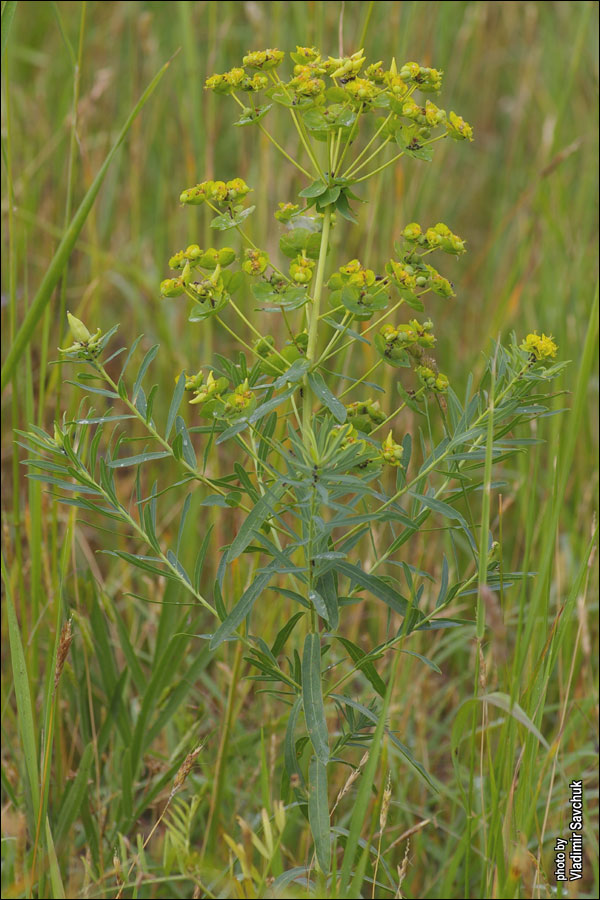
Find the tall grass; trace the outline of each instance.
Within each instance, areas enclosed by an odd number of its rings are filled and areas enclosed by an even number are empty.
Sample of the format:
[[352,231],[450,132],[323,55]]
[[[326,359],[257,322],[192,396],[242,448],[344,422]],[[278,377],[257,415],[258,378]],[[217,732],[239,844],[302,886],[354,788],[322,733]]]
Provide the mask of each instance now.
[[[64,335],[63,308],[106,330],[118,321],[127,344],[142,332],[141,351],[160,341],[157,378],[171,386],[175,373],[225,346],[222,334],[189,326],[181,310],[158,299],[163,260],[176,248],[208,233],[203,210],[192,235],[187,217],[171,216],[172,195],[200,178],[242,176],[257,189],[256,233],[269,233],[274,203],[291,198],[293,184],[265,138],[245,128],[234,143],[223,123],[229,112],[201,90],[205,75],[229,66],[249,48],[317,44],[337,54],[342,3],[47,3],[3,4],[2,347],[7,384],[3,394],[3,670],[2,706],[3,892],[10,896],[212,896],[206,884],[232,866],[240,846],[262,871],[264,861],[249,831],[266,843],[264,818],[275,822],[282,778],[273,751],[284,739],[280,707],[252,686],[247,663],[233,645],[222,645],[218,661],[195,636],[207,629],[201,614],[191,615],[177,584],[157,588],[105,555],[81,512],[58,507],[37,481],[26,481],[14,432],[33,421],[48,429],[65,403],[74,418],[80,398],[51,361]],[[409,776],[384,734],[355,781],[339,780],[339,841],[356,845],[356,866],[376,872],[360,841],[373,836],[381,861],[401,883],[398,896],[538,897],[553,895],[553,846],[568,826],[568,782],[584,779],[587,852],[578,897],[598,891],[596,742],[597,720],[597,390],[597,5],[590,2],[452,2],[345,2],[341,36],[348,52],[363,42],[370,58],[418,59],[444,69],[448,94],[477,131],[469,155],[440,150],[436,167],[385,170],[357,229],[336,228],[334,240],[354,254],[375,260],[408,220],[448,221],[470,246],[459,298],[437,311],[438,358],[460,393],[485,339],[536,328],[555,335],[562,357],[572,360],[554,404],[568,411],[539,421],[530,452],[506,466],[477,509],[475,527],[499,537],[502,569],[536,571],[536,577],[495,594],[484,590],[453,612],[479,624],[428,639],[427,652],[443,674],[399,655],[387,721],[434,777],[436,792]],[[311,861],[309,830],[302,818],[288,809],[283,832],[274,831],[270,869],[284,893],[285,872]],[[200,547],[212,575],[211,548],[227,543],[232,520],[207,520],[199,490],[192,497],[188,520],[198,524],[182,561],[191,570]],[[430,531],[418,539],[411,564],[438,573],[442,556],[460,552],[449,531]],[[132,124],[109,169],[101,168],[143,90],[180,47],[181,51]],[[373,612],[352,622],[350,638],[378,641],[386,623]],[[55,687],[63,623],[70,615],[74,637]],[[264,634],[276,637],[283,608],[271,604],[264,611]],[[185,497],[180,495],[159,529],[169,539]],[[388,769],[392,797],[380,841],[377,836]],[[138,548],[127,535],[111,534],[107,546],[134,553]],[[187,755],[201,747],[177,794],[170,796]],[[265,896],[267,879],[247,877],[246,895]],[[340,880],[351,891],[352,873],[341,869]]]

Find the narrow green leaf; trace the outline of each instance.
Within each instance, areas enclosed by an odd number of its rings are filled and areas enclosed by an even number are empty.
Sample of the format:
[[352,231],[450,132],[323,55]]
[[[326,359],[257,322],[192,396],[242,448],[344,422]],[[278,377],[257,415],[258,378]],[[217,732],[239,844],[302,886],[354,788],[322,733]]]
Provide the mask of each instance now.
[[302,704],[302,700],[299,696],[294,703],[289,715],[284,742],[284,763],[288,777],[297,776],[301,785],[305,784],[304,776],[298,763],[295,738],[294,736],[298,718]]
[[304,615],[304,613],[300,612],[292,616],[279,631],[271,648],[271,653],[276,657],[283,649],[291,633],[298,622]]
[[230,546],[227,555],[227,562],[230,563],[243,553],[252,541],[255,534],[269,517],[274,513],[277,504],[286,489],[279,483],[266,490],[265,493],[255,505],[244,521],[239,531]]
[[311,371],[308,375],[308,381],[313,391],[318,398],[328,409],[339,423],[345,423],[347,416],[347,412],[344,404],[335,397],[329,389],[320,373]]
[[81,757],[77,774],[63,800],[55,829],[55,837],[56,843],[59,848],[68,835],[70,829],[79,813],[82,804],[87,794],[89,775],[94,756],[93,752],[94,748],[91,741],[86,747]]
[[145,374],[156,355],[160,346],[157,344],[151,347],[146,353],[142,362],[135,381],[132,393],[132,401],[135,402]]
[[392,609],[402,616],[406,615],[407,611],[410,607],[410,603],[396,591],[380,578],[365,572],[357,566],[345,561],[341,561],[334,566],[339,573],[348,577],[362,588],[366,590],[381,600]]
[[303,652],[301,673],[302,679],[302,698],[307,730],[316,755],[322,764],[326,765],[329,759],[329,753],[328,732],[322,693],[320,638],[317,633],[310,633],[306,635]]
[[251,611],[255,601],[268,584],[274,573],[273,570],[267,570],[258,575],[243,595],[213,636],[209,645],[210,650],[215,650],[243,621]]
[[136,455],[131,457],[124,457],[110,460],[107,464],[110,468],[123,468],[142,464],[149,461],[167,457],[171,455],[169,451],[156,451]]
[[386,689],[386,684],[379,675],[372,661],[368,659],[364,660],[366,653],[349,639],[336,635],[337,640],[341,642],[357,668],[364,673],[365,676],[380,696],[384,698]]
[[181,443],[181,456],[190,467],[195,469],[197,464],[194,448],[186,425],[181,416],[176,416],[175,424],[177,435],[180,439]]
[[182,400],[185,391],[186,379],[185,373],[182,373],[179,377],[170,405],[168,413],[165,431],[165,440],[168,440],[170,434]]
[[331,855],[330,824],[328,801],[326,766],[318,758],[313,757],[309,765],[308,808],[309,822],[314,841],[318,866],[323,874],[328,874],[330,869]]
[[8,40],[9,34],[16,10],[17,4],[17,0],[7,0],[2,7],[1,20],[1,59],[4,60],[4,55]]
[[52,889],[52,897],[58,900],[64,900],[66,896],[61,874],[49,821],[47,816],[45,820],[46,846],[48,858],[48,863],[50,878]]
[[124,752],[121,765],[122,771],[122,790],[121,795],[122,811],[125,821],[129,821],[132,815],[133,809],[133,774],[132,765],[131,748],[128,746]]
[[31,795],[34,818],[37,819],[40,797],[36,744],[33,711],[27,668],[19,626],[12,597],[9,578],[5,565],[4,557],[2,556],[1,564],[3,577],[5,585],[7,615],[13,677],[18,716],[18,722]]

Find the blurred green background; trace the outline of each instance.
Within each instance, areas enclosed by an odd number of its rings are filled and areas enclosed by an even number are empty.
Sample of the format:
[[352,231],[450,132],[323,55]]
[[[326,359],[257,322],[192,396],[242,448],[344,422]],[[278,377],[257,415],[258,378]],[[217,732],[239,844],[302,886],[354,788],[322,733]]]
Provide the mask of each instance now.
[[[278,201],[293,200],[302,183],[256,130],[231,128],[238,115],[234,102],[203,91],[205,76],[234,67],[248,49],[316,44],[329,55],[360,49],[362,35],[369,60],[415,60],[445,71],[441,107],[455,110],[475,127],[474,144],[440,143],[431,164],[412,160],[387,170],[364,191],[358,226],[338,224],[333,241],[340,263],[357,256],[377,270],[384,265],[404,224],[445,222],[467,241],[468,255],[442,270],[456,285],[457,299],[432,304],[439,364],[461,394],[471,369],[479,370],[490,339],[535,329],[555,335],[563,359],[573,360],[559,387],[572,392],[597,282],[598,100],[597,3],[587,2],[91,2],[86,4],[77,114],[73,130],[73,98],[82,6],[79,2],[19,2],[3,62],[2,275],[2,350],[4,355],[63,234],[66,211],[76,209],[138,96],[165,61],[178,53],[120,149],[73,252],[64,283],[58,287],[2,402],[3,532],[24,634],[37,634],[41,643],[29,660],[33,684],[53,627],[41,585],[56,585],[57,558],[43,554],[51,521],[55,549],[66,519],[49,518],[50,505],[38,484],[26,484],[11,431],[34,420],[47,428],[64,408],[73,416],[81,398],[45,362],[65,338],[64,308],[105,331],[119,321],[122,344],[144,333],[143,348],[161,342],[153,376],[165,386],[158,405],[168,403],[175,375],[184,367],[195,371],[213,351],[227,353],[232,349],[223,332],[189,324],[184,302],[160,300],[158,284],[168,274],[167,257],[188,242],[213,243],[204,209],[180,208],[179,191],[203,179],[243,177],[254,189],[257,212],[249,221],[248,233],[276,256],[280,227],[272,217]],[[549,609],[555,613],[587,545],[597,509],[598,380],[591,379],[558,528],[548,584]],[[448,738],[455,709],[472,690],[469,643],[460,637],[443,645],[445,685],[406,677],[406,709],[399,714],[414,740],[419,758],[440,778],[450,780]],[[557,416],[543,423],[544,446],[510,470],[504,539],[506,560],[519,566],[525,543],[534,568],[545,546],[544,523],[551,520],[555,468],[565,421]],[[597,594],[593,581],[571,636],[578,662],[569,682],[566,650],[547,702],[552,729],[572,686],[574,717],[563,760],[574,778],[589,763],[597,709],[594,702]],[[444,843],[457,837],[465,822],[450,817],[441,824],[436,846],[415,836],[412,850],[421,861],[411,885],[419,896],[435,896],[440,887],[430,861],[452,870],[452,855]],[[125,598],[120,607],[143,665],[149,667],[159,607],[139,609]],[[189,693],[211,727],[219,727],[219,692],[228,682],[217,668]],[[406,784],[399,821],[445,813]],[[80,566],[104,573],[119,570],[94,554],[96,537],[88,530],[78,549]],[[260,708],[236,724],[241,755],[261,733]],[[494,643],[500,683],[510,676],[510,663],[502,670],[506,624],[514,624],[517,606],[506,609]],[[289,150],[298,151],[283,111],[270,111],[271,130]],[[10,688],[3,697],[3,729],[10,742],[16,733]],[[164,740],[171,755],[194,715],[186,713]],[[80,720],[66,709],[61,740],[68,747]],[[12,168],[14,202],[10,224],[6,163]],[[434,537],[426,538],[425,556],[440,559]],[[122,599],[120,577],[114,574],[108,592]],[[545,632],[536,630],[537,651],[544,646]],[[236,809],[235,784],[232,777],[230,803]],[[9,241],[14,295],[10,296]],[[193,647],[180,666],[185,673]],[[85,610],[77,628],[85,631]]]

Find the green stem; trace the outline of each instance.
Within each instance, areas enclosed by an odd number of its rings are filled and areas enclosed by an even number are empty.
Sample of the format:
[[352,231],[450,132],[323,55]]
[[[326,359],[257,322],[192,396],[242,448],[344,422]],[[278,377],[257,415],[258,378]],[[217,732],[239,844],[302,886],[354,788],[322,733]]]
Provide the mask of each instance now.
[[[321,297],[324,280],[325,266],[329,242],[331,215],[331,206],[327,206],[324,213],[323,224],[312,305],[309,316],[309,333],[307,351],[307,358],[311,364],[315,361],[315,355],[318,336],[318,329]],[[311,413],[311,398],[309,390],[308,379],[305,375],[304,382],[303,411],[303,429],[307,429]]]

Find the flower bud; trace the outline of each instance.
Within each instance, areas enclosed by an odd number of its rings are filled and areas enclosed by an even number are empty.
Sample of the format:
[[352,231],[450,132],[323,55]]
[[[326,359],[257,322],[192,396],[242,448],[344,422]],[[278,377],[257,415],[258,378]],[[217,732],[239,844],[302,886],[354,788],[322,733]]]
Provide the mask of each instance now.
[[69,312],[67,312],[67,317],[70,329],[73,337],[78,343],[85,344],[90,341],[91,335],[84,323]]
[[189,261],[186,261],[184,268],[180,277],[181,279],[181,283],[186,286],[190,284],[192,272],[191,271],[191,267]]
[[234,249],[229,247],[225,247],[218,250],[218,265],[224,268],[228,266],[235,261],[237,255]]

